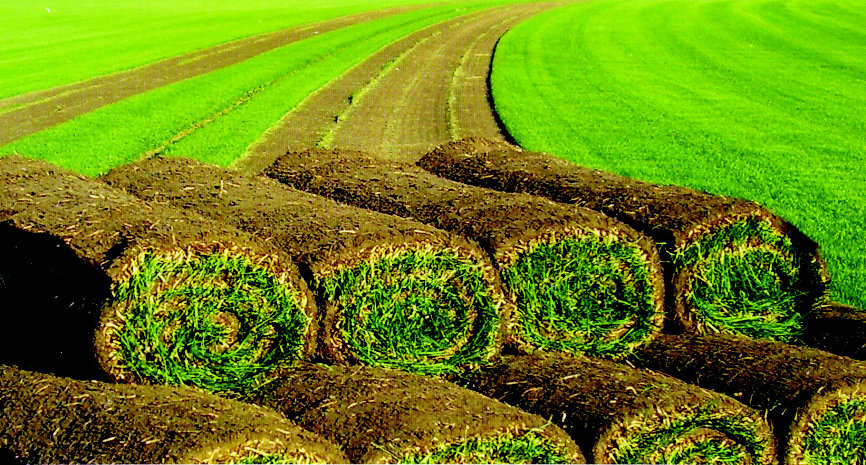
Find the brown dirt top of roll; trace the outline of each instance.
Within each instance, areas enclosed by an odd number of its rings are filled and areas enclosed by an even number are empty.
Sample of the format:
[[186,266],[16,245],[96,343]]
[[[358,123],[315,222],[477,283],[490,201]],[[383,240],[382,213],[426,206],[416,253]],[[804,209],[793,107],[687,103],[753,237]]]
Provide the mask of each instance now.
[[804,333],[802,337],[803,343],[807,346],[844,356],[860,360],[866,360],[866,310],[839,303],[833,302],[823,307],[804,322]]
[[141,386],[80,381],[35,373],[2,366],[0,370],[0,406],[4,414],[0,418],[0,433],[4,445],[26,461],[45,463],[235,463],[245,459],[278,458],[288,463],[302,461],[341,463],[347,462],[339,449],[318,436],[300,428],[275,411],[226,399],[193,388],[158,386]]

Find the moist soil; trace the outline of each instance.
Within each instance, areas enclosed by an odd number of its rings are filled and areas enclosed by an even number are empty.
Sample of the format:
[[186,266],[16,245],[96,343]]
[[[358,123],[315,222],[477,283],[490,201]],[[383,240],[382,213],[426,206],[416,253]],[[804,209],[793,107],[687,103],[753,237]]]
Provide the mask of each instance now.
[[805,345],[839,355],[861,360],[866,360],[866,310],[839,303],[833,302],[823,307],[804,323],[804,333],[801,340]]

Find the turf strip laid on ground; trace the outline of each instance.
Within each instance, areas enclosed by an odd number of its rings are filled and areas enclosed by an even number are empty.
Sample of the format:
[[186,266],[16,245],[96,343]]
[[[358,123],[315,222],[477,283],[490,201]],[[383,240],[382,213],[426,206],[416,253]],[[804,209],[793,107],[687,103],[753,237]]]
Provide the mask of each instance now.
[[825,302],[828,277],[816,243],[788,222],[754,202],[710,194],[682,187],[656,185],[576,165],[548,154],[525,151],[504,142],[470,138],[447,144],[425,155],[417,164],[431,172],[452,180],[508,192],[526,192],[547,197],[558,202],[571,203],[604,213],[629,225],[655,239],[664,263],[669,305],[678,316],[684,330],[703,333],[728,332],[781,341],[796,341],[802,333],[803,320]]
[[0,248],[2,276],[6,285],[4,337],[0,339],[1,363],[68,376],[127,381],[196,385],[210,390],[243,392],[267,377],[271,370],[305,357],[314,350],[317,318],[313,299],[296,266],[287,255],[234,228],[193,215],[146,203],[120,190],[40,161],[13,156],[0,158]]
[[660,263],[653,243],[631,228],[604,215],[587,209],[555,203],[543,198],[522,194],[510,194],[465,185],[437,177],[413,165],[386,161],[355,151],[311,149],[286,154],[265,170],[266,174],[292,187],[359,207],[420,221],[479,243],[492,258],[509,297],[517,306],[516,318],[506,323],[513,343],[521,350],[563,350],[571,353],[618,357],[650,339],[660,331],[664,317],[664,290]]
[[304,430],[273,410],[223,398],[196,388],[101,383],[96,381],[82,381],[26,371],[0,365],[0,446],[25,463],[347,463],[346,458],[337,446],[315,434]]
[[451,372],[485,362],[498,351],[502,319],[499,311],[508,312],[496,276],[483,252],[462,238],[417,222],[348,206],[317,196],[292,189],[266,177],[257,177],[187,159],[157,158],[117,168],[102,179],[149,201],[190,209],[239,227],[277,246],[296,259],[316,296],[321,315],[319,355],[329,363],[361,363],[427,373]]

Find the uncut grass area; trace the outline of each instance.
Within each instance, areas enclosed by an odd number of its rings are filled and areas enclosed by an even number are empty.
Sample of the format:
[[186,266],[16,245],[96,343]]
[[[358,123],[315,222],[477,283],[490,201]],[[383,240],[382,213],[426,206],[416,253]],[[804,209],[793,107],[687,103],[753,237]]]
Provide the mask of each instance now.
[[537,16],[513,28],[499,43],[494,58],[491,82],[495,107],[511,135],[526,149],[554,153],[579,164],[658,183],[685,185],[710,192],[755,200],[787,219],[820,244],[832,278],[831,298],[857,306],[866,307],[866,106],[866,0],[833,0],[818,2],[751,0],[599,0],[567,6]]

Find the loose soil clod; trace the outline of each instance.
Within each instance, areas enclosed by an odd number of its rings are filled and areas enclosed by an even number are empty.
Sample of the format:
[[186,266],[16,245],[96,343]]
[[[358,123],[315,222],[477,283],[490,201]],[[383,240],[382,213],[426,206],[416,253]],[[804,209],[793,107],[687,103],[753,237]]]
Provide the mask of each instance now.
[[338,447],[316,435],[300,428],[273,410],[222,398],[198,389],[183,387],[126,385],[77,380],[30,372],[0,365],[0,446],[26,463],[347,463]]
[[271,370],[307,356],[314,350],[316,313],[312,297],[294,262],[276,249],[263,247],[243,232],[196,216],[149,204],[105,184],[35,160],[14,156],[0,158],[0,203],[5,207],[0,223],[0,271],[6,284],[4,335],[0,340],[0,362],[35,370],[79,378],[196,385],[211,390],[241,392],[255,385]]
[[693,335],[675,336],[663,335],[635,353],[635,364],[657,370],[705,388],[728,394],[757,409],[766,410],[782,446],[782,463],[789,464],[866,463],[866,363],[818,350],[797,347],[782,343],[756,340],[734,335]]
[[664,293],[660,262],[653,243],[629,227],[602,214],[582,208],[561,205],[542,198],[523,194],[508,194],[465,185],[437,177],[412,165],[375,159],[364,153],[340,150],[310,149],[286,154],[265,170],[266,174],[292,187],[356,206],[420,221],[455,233],[480,244],[493,259],[507,292],[518,308],[516,318],[508,322],[513,344],[523,350],[561,350],[573,353],[618,357],[650,339],[660,331],[664,314]]
[[605,213],[648,235],[657,242],[663,261],[668,261],[665,272],[669,296],[669,305],[678,316],[684,331],[702,333],[725,332],[780,341],[795,341],[801,336],[803,320],[826,300],[827,273],[816,244],[792,225],[754,202],[705,193],[682,187],[655,185],[579,166],[547,154],[524,151],[507,143],[472,138],[447,144],[425,155],[418,163],[422,168],[449,179],[508,192],[526,192],[544,196],[559,202],[572,203]]
[[322,314],[321,358],[331,363],[361,363],[425,373],[453,372],[485,362],[497,352],[503,299],[490,266],[481,251],[460,238],[416,222],[346,206],[324,198],[290,189],[266,177],[256,177],[185,159],[159,158],[117,168],[102,179],[145,199],[194,210],[249,231],[283,249],[300,263],[316,294]]

